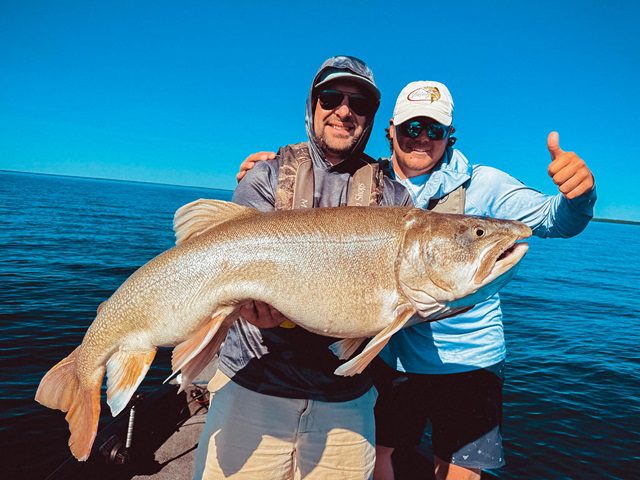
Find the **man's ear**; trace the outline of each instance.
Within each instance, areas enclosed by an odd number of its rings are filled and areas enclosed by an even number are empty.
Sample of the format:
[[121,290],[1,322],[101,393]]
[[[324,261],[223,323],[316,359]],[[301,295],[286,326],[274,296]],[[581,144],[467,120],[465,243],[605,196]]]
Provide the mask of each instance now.
[[390,140],[393,140],[395,136],[395,127],[393,123],[393,119],[390,119],[389,124],[388,135]]

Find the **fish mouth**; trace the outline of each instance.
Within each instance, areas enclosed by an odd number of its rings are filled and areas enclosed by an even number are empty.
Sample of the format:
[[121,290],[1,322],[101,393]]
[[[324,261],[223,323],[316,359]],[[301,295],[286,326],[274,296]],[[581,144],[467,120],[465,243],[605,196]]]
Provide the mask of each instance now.
[[[482,263],[483,266],[476,273],[473,281],[477,284],[488,284],[514,267],[524,256],[527,252],[529,247],[527,243],[520,241],[529,237],[530,233],[527,235],[522,235],[510,241],[500,243],[490,250],[485,256]],[[490,260],[493,256],[494,260]]]

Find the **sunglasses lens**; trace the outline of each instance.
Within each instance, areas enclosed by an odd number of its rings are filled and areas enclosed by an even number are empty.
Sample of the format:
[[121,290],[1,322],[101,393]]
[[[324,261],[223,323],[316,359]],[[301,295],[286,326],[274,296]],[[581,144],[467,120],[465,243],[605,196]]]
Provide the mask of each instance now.
[[445,126],[437,124],[431,124],[426,127],[427,135],[430,139],[435,140],[442,140],[447,134],[448,130]]
[[420,134],[424,127],[420,122],[415,121],[411,122],[403,123],[403,130],[406,136],[413,138],[417,138]]
[[350,107],[356,115],[366,116],[371,115],[373,106],[369,99],[363,95],[355,94],[351,94],[349,97],[349,101]]
[[401,125],[400,130],[405,136],[416,139],[424,129],[428,138],[432,140],[442,140],[449,134],[449,127],[439,124],[426,124],[419,121],[410,121]]
[[331,110],[337,107],[341,103],[344,96],[341,92],[334,90],[324,90],[318,93],[318,99],[322,108],[326,110]]
[[322,108],[326,110],[332,110],[341,104],[345,95],[347,95],[349,100],[349,108],[358,115],[367,116],[374,112],[374,107],[368,97],[358,94],[347,94],[337,90],[323,90],[318,93],[318,99]]

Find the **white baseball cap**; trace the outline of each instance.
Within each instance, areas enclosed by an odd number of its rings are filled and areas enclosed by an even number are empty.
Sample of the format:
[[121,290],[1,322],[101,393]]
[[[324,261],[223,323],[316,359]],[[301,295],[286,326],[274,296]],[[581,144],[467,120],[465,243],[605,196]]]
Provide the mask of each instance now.
[[393,114],[393,121],[394,125],[399,125],[412,118],[419,117],[429,117],[446,126],[452,125],[454,103],[451,95],[447,87],[443,83],[432,81],[416,81],[410,83],[402,89],[397,99]]

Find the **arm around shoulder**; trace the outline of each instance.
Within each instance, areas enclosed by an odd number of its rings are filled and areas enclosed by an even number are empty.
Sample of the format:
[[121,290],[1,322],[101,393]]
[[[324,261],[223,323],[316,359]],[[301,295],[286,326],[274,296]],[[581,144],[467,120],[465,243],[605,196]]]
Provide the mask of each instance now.
[[278,159],[257,162],[254,167],[246,173],[235,189],[232,199],[233,202],[254,208],[261,211],[269,211],[274,209],[275,203],[275,194],[277,183]]

